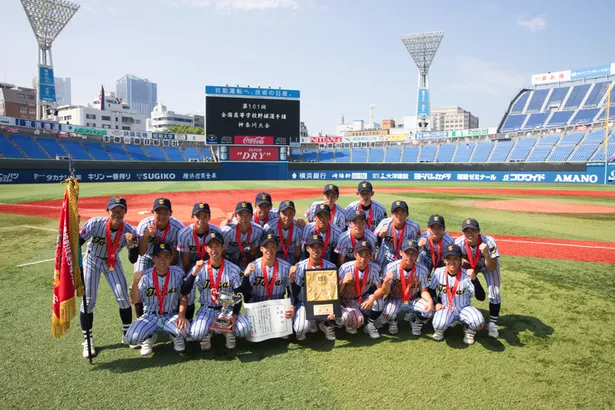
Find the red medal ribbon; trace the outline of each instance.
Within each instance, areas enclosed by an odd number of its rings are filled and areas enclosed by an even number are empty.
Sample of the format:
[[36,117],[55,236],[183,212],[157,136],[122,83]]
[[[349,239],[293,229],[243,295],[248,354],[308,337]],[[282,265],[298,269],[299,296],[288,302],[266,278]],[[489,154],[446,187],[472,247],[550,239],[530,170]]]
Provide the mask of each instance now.
[[[371,227],[373,219],[373,202],[370,206],[368,214],[367,222],[367,226],[371,231]],[[357,209],[364,211],[360,202]]]
[[167,226],[164,230],[161,238],[159,238],[159,243],[164,243],[167,235],[169,231],[171,223],[170,220],[167,224]]
[[330,218],[331,222],[332,224],[333,222],[335,217],[335,213],[336,211],[337,205],[334,205],[331,210]]
[[224,260],[223,258],[221,264],[218,270],[217,278],[214,278],[213,272],[213,268],[210,260],[208,264],[208,275],[210,283],[211,295],[212,300],[213,304],[217,304],[217,296],[219,291],[220,283],[224,268]]
[[263,276],[265,284],[266,296],[267,300],[269,300],[277,277],[278,271],[278,262],[277,257],[273,266],[274,269],[272,277],[270,282],[268,279],[267,271],[267,267],[263,257],[262,262],[261,269]]
[[[356,247],[356,243],[357,239],[356,239],[351,231],[349,231],[350,236],[352,245],[352,248],[353,254]],[[364,232],[363,237],[361,240],[364,241],[365,239],[365,234]]]
[[369,263],[364,271],[362,285],[359,276],[359,271],[357,266],[355,262],[354,272],[355,280],[355,287],[358,294],[358,303],[361,304],[362,302],[362,296],[364,292],[367,282],[369,274]]
[[433,267],[434,271],[437,268],[440,261],[441,260],[442,246],[443,239],[441,237],[441,239],[438,243],[438,250],[437,259],[435,259],[434,246],[434,244],[430,236],[429,238],[429,242],[431,247],[431,255]]
[[[193,236],[199,259],[200,260],[205,260],[206,250],[205,240],[203,240],[203,242],[202,247],[199,243],[199,236],[197,235],[196,226],[194,226],[193,232]],[[205,232],[205,236],[206,236],[208,232]]]
[[260,219],[258,218],[258,214],[255,213],[254,216],[254,222],[260,225],[260,226],[263,226],[268,222],[269,218],[269,216],[267,216],[262,222],[264,223],[261,225]]
[[477,265],[481,254],[479,248],[482,242],[482,238],[479,234],[478,241],[476,247],[476,254],[473,254],[470,246],[466,239],[466,241],[465,241],[467,256],[468,261],[472,269],[476,270]]
[[415,272],[416,268],[416,264],[414,264],[409,276],[408,281],[406,286],[406,281],[403,268],[400,262],[399,268],[399,272],[402,289],[402,301],[407,302],[410,300],[410,293]]
[[163,287],[162,292],[160,290],[158,281],[158,277],[156,267],[154,267],[152,272],[155,291],[157,296],[159,308],[159,314],[163,314],[164,301],[166,296],[169,283],[171,274],[169,269],[166,274],[165,279]]
[[447,297],[449,304],[449,311],[453,312],[453,300],[458,288],[458,287],[461,277],[461,275],[462,271],[460,267],[455,278],[455,283],[453,287],[449,287],[448,283],[450,275],[446,271],[445,273],[446,287],[446,291]]
[[404,225],[400,232],[400,236],[398,240],[397,237],[397,231],[394,225],[392,225],[393,236],[394,254],[394,259],[399,259],[400,254],[401,246],[404,240],[404,239],[406,224],[404,224]]
[[[240,229],[238,223],[236,226],[236,239],[238,243],[239,250],[244,264],[247,264],[247,256],[244,251],[241,239],[241,234]],[[247,236],[247,242],[249,245],[251,236],[252,230],[252,226],[250,225]]]
[[[330,236],[331,230],[331,225],[329,224],[325,237],[323,249],[323,258],[324,260],[324,255],[327,253]],[[315,231],[317,235],[321,235],[320,234],[318,227],[315,226]]]
[[288,243],[286,243],[284,239],[283,230],[281,222],[281,220],[278,220],[278,230],[280,235],[281,245],[283,250],[284,258],[287,259],[292,240],[294,228],[294,222],[291,222],[289,229],[288,236]]
[[113,270],[115,267],[117,262],[116,259],[116,252],[120,244],[124,227],[123,221],[116,233],[115,239],[112,242],[111,237],[110,220],[107,220],[106,227],[106,242],[105,240],[108,256],[107,263],[106,265],[109,270]]

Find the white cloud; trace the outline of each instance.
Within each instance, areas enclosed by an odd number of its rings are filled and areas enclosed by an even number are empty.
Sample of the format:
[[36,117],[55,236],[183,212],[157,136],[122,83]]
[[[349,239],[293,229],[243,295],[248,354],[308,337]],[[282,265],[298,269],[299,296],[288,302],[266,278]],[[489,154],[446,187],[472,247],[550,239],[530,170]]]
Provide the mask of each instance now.
[[454,90],[468,92],[490,96],[498,96],[507,95],[522,87],[527,81],[526,76],[507,67],[498,62],[488,61],[475,58],[462,56],[455,59],[457,66],[455,77],[456,81],[446,86]]
[[547,26],[547,22],[545,18],[541,17],[534,17],[530,19],[524,18],[517,20],[517,25],[526,29],[532,32],[540,31],[545,30]]
[[247,11],[260,10],[283,9],[299,9],[300,7],[299,0],[175,0],[170,3],[176,6],[180,6],[183,5],[198,8],[207,8],[211,7],[218,10],[229,11]]

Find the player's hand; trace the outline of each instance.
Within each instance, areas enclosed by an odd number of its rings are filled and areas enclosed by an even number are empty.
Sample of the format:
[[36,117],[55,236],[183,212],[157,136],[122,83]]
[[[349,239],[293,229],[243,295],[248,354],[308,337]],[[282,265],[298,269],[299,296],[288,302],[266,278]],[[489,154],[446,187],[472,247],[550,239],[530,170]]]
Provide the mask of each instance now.
[[127,243],[130,248],[131,248],[134,246],[135,242],[135,236],[131,233],[126,233],[124,236]]
[[231,223],[234,217],[234,213],[232,212],[228,212],[226,215],[227,223]]
[[294,306],[291,305],[290,309],[284,311],[284,317],[287,319],[292,319],[294,315]]
[[474,269],[468,269],[467,268],[466,273],[471,279],[473,282],[476,278],[476,273]]
[[176,321],[176,325],[177,329],[181,332],[189,327],[189,322],[185,317],[179,316]]
[[387,272],[384,278],[384,282],[391,282],[393,280],[394,276],[394,272],[390,271],[388,272]]
[[292,282],[294,282],[296,273],[298,269],[297,268],[296,266],[291,266],[289,270],[289,280]]
[[296,224],[302,228],[305,228],[306,224],[306,221],[304,219],[301,218],[295,219]]
[[435,310],[437,311],[441,311],[440,310],[444,309],[444,305],[440,303],[439,303],[435,306]]
[[134,278],[133,282],[136,284],[138,284],[143,276],[143,272],[134,272]]
[[360,307],[362,311],[367,311],[371,310],[374,304],[375,300],[371,297],[366,300],[367,301],[362,302],[362,303]]
[[428,239],[424,237],[420,239],[418,243],[419,248],[420,248],[424,247],[427,243]]
[[343,282],[345,284],[351,283],[354,279],[354,277],[352,273],[351,272],[347,272],[344,277]]
[[144,233],[144,236],[149,237],[154,237],[156,234],[157,229],[155,225],[151,224],[149,224],[146,229]]
[[195,265],[192,271],[193,276],[197,276],[198,272],[200,272],[203,268],[205,264],[205,261],[201,260],[198,260],[195,264]]
[[327,319],[332,321],[336,319],[334,314],[330,314],[327,318]]
[[244,276],[248,276],[256,270],[256,266],[254,263],[250,263],[247,267],[245,271],[244,272]]
[[381,237],[385,237],[388,230],[388,225],[381,228],[382,229],[378,232],[378,236]]
[[482,254],[485,254],[485,250],[486,252],[488,249],[488,245],[486,243],[482,243],[479,245],[479,249]]
[[466,269],[470,269],[471,268],[471,264],[470,266],[469,262],[463,262],[462,264],[462,268]]

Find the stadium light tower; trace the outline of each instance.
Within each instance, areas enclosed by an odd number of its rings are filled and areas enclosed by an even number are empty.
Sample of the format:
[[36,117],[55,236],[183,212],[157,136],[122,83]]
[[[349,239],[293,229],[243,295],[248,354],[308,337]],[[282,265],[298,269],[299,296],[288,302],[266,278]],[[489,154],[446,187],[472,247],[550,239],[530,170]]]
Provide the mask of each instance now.
[[51,109],[55,111],[56,105],[56,99],[51,48],[54,41],[80,7],[78,4],[65,0],[20,0],[38,43],[38,65],[37,88],[37,120],[48,118]]
[[417,120],[418,131],[430,131],[430,107],[428,87],[428,74],[430,66],[441,42],[445,33],[442,30],[437,32],[431,32],[416,34],[405,35],[400,38],[417,66],[419,75],[418,88],[417,111]]

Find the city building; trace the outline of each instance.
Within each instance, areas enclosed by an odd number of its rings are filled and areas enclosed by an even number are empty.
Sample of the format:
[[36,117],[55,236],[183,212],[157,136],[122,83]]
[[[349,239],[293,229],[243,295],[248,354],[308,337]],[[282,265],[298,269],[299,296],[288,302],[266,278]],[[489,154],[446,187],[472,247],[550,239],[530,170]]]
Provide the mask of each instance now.
[[101,89],[101,94],[87,106],[67,105],[58,108],[58,121],[64,124],[80,125],[85,127],[137,131],[146,131],[146,117],[138,114],[125,102],[121,99],[116,97],[115,93],[111,92],[104,93],[104,89]]
[[169,111],[165,105],[158,103],[151,112],[150,118],[147,119],[147,131],[152,131],[154,132],[168,129],[172,126],[177,125],[181,125],[194,126],[194,117],[190,115],[186,115],[178,114],[172,111]]
[[308,129],[304,122],[300,122],[300,138],[308,138],[309,136]]
[[56,101],[58,106],[68,105],[72,105],[71,78],[64,78],[54,77],[55,88],[56,94]]
[[204,129],[205,127],[205,117],[202,115],[194,115],[193,117],[194,125],[195,127]]
[[468,111],[456,106],[447,107],[435,108],[431,110],[432,122],[431,121],[433,131],[446,131],[470,129],[474,129],[479,127],[479,119]]
[[12,84],[0,83],[0,116],[4,116],[25,119],[36,119],[36,91],[32,88],[18,87]]
[[122,99],[127,102],[132,109],[138,114],[144,117],[149,117],[157,102],[157,84],[149,81],[148,79],[142,79],[130,74],[128,74],[116,81],[116,91],[117,97]]

